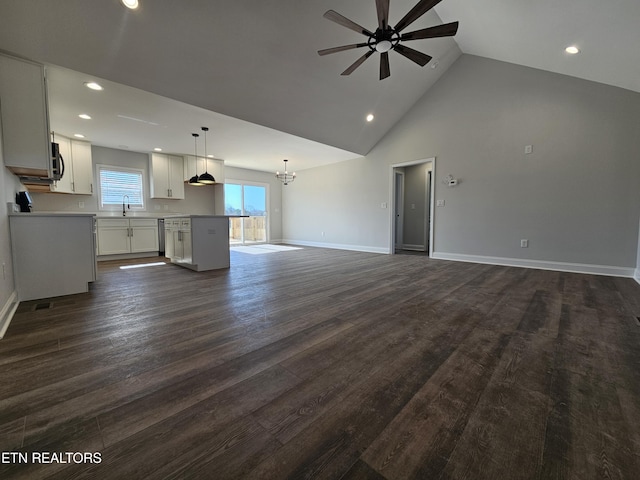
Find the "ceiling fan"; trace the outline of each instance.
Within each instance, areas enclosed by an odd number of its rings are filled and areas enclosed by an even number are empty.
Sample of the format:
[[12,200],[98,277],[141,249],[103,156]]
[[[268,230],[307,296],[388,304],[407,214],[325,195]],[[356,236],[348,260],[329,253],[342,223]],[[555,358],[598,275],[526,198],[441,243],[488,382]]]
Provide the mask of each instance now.
[[380,81],[390,76],[390,70],[388,52],[394,50],[422,67],[430,61],[432,57],[406,46],[402,42],[421,39],[452,36],[456,34],[458,27],[458,21],[401,34],[404,29],[414,22],[442,0],[420,0],[393,28],[388,24],[389,0],[376,0],[378,23],[377,29],[373,32],[363,27],[332,10],[325,12],[324,17],[347,28],[369,37],[365,42],[318,50],[320,56],[358,48],[366,47],[370,49],[345,70],[341,75],[349,75],[375,52],[380,52]]

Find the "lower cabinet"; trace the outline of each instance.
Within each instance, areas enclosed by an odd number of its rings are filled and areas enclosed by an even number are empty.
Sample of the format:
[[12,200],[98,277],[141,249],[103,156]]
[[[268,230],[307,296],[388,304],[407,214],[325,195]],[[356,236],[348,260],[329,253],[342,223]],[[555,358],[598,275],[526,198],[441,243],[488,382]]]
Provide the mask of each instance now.
[[191,222],[191,218],[179,218],[175,219],[169,219],[165,220],[165,256],[176,263],[185,263],[189,264],[193,263],[193,250],[192,245]]
[[144,218],[97,218],[97,233],[98,255],[108,255],[138,253],[157,252],[159,247],[158,240],[158,223],[157,219]]

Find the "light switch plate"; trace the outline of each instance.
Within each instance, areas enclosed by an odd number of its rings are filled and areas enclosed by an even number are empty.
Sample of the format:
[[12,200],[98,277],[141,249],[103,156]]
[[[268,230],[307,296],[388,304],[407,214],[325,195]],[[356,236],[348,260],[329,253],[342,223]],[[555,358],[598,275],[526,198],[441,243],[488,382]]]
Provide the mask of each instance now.
[[436,205],[438,207],[444,207],[445,205],[445,200],[437,200]]

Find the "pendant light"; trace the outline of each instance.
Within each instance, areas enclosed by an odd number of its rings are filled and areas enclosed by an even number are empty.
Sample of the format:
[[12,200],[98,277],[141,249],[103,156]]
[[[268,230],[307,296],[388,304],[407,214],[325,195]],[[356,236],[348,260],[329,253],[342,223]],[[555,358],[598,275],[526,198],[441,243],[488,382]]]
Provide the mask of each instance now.
[[216,184],[215,179],[212,175],[208,173],[207,169],[208,165],[207,154],[207,133],[209,129],[208,127],[200,127],[204,133],[205,143],[205,173],[199,176],[198,180],[200,183],[209,185],[212,184]]
[[196,133],[191,133],[194,138],[194,146],[195,160],[196,174],[192,177],[189,179],[188,184],[194,186],[203,186],[206,184],[198,182],[197,167],[197,139],[200,135]]
[[287,185],[295,180],[296,176],[296,172],[290,173],[288,173],[287,169],[287,165],[288,159],[283,159],[285,167],[283,174],[278,171],[276,173],[276,178],[277,178],[282,181],[284,185]]

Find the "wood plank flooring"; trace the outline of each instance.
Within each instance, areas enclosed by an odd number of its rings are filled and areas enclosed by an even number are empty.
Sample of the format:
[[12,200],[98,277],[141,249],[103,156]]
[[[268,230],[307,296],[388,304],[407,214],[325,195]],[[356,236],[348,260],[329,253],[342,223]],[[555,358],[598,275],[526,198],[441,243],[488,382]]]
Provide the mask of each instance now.
[[[640,285],[628,279],[432,260],[424,256],[374,254],[309,248],[260,255],[232,252],[232,269],[197,273],[171,265],[131,269],[118,268],[137,261],[103,262],[90,293],[22,303],[0,347],[0,451],[26,453],[28,462],[0,462],[1,479],[274,479],[297,478],[348,479],[636,479],[640,464]],[[37,463],[31,457],[38,452],[99,452],[101,463]]]

